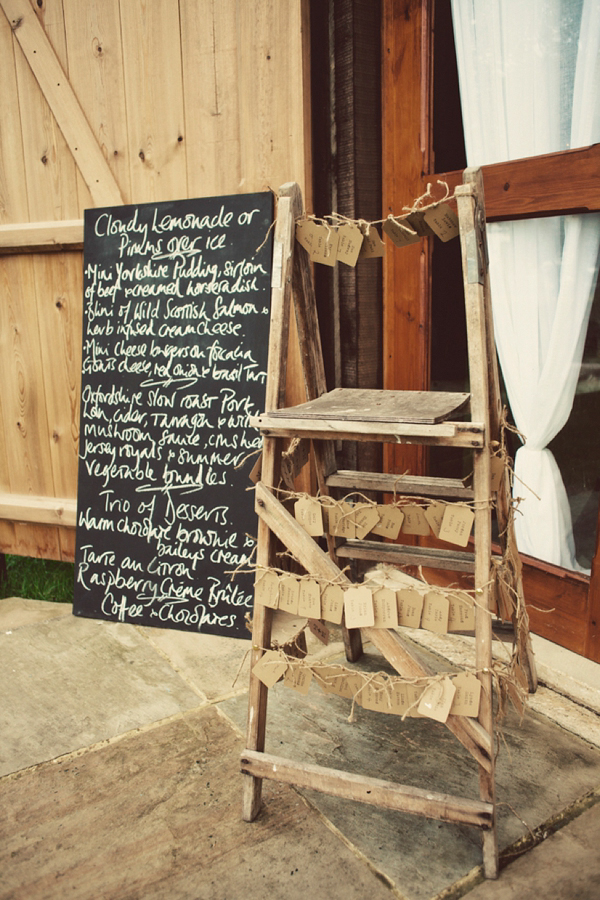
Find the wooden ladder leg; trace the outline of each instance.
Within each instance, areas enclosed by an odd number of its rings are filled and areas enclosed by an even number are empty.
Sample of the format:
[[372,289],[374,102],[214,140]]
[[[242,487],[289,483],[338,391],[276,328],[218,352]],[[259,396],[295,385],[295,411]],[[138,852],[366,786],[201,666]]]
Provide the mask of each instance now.
[[[251,671],[271,644],[273,610],[260,604],[255,604],[253,616],[251,666],[249,692],[246,749],[264,753],[265,741],[268,689]],[[243,775],[242,817],[246,821],[253,821],[261,809],[262,779],[251,775]],[[264,438],[263,450],[262,476],[268,484],[273,485],[280,475],[281,441],[273,438]],[[258,522],[256,563],[258,569],[268,567],[273,564],[275,537],[266,523],[260,518]]]
[[490,772],[479,766],[480,798],[494,806],[492,827],[483,831],[483,864],[486,878],[497,878],[499,869],[496,818],[495,765],[494,752],[494,728],[492,662],[492,619],[490,611],[491,537],[490,461],[488,447],[474,453],[475,541],[475,585],[477,602],[475,612],[476,656],[477,675],[482,685],[479,721],[490,737],[492,749]]

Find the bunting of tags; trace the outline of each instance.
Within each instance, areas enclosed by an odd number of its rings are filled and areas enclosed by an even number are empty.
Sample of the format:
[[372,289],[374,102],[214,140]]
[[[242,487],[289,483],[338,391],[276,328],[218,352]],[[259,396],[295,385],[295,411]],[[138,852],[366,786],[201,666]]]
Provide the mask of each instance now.
[[[334,267],[337,261],[355,267],[359,259],[377,258],[384,255],[384,244],[378,230],[370,223],[347,221],[342,224],[328,225],[311,218],[297,220],[295,232],[296,238],[307,252],[311,261]],[[459,235],[458,217],[448,203],[440,202],[422,210],[418,209],[400,216],[390,216],[383,222],[382,230],[397,247],[404,247],[418,242],[425,237],[436,236],[445,242]]]
[[447,504],[440,501],[433,502],[424,511],[425,517],[434,535],[439,538],[442,523]]
[[361,540],[365,538],[368,533],[372,531],[375,526],[379,523],[379,514],[376,506],[372,504],[360,504],[355,507],[353,515],[355,526],[355,537]]
[[[349,587],[330,583],[323,586],[317,579],[305,576],[299,579],[293,575],[278,575],[274,570],[266,570],[257,576],[255,584],[255,602],[260,605],[281,610],[309,620],[309,625],[317,637],[327,643],[328,630],[324,622],[340,625],[345,611],[347,627],[363,627],[394,628],[398,626],[424,629],[438,633],[473,632],[475,627],[475,607],[473,598],[467,591],[455,590],[444,592],[440,589],[423,592],[410,587],[394,588],[379,585],[374,582]],[[497,576],[495,589],[498,593],[501,580]],[[320,629],[327,632],[326,638],[316,632]]]
[[[365,709],[408,717],[426,717],[445,723],[450,714],[478,718],[481,694],[481,684],[476,676],[468,671],[451,676],[447,675],[416,683],[382,675],[354,672],[338,664],[288,663],[280,652],[272,650],[266,652],[259,662],[252,670],[269,688],[283,678],[284,685],[304,695],[308,693],[313,679],[325,693],[332,694],[352,701]],[[519,689],[510,684],[516,699]],[[519,678],[522,673],[515,673],[516,681],[520,684]]]
[[330,535],[351,539],[356,538],[356,524],[354,518],[354,507],[344,501],[332,506],[328,507],[328,527]]
[[308,626],[310,631],[319,641],[325,645],[329,645],[330,633],[329,629],[322,620],[312,619],[308,619]]

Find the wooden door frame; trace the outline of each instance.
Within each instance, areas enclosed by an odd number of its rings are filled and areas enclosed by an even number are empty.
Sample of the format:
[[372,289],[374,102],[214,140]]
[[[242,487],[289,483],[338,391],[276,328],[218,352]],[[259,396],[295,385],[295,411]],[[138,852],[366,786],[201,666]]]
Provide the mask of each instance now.
[[[383,0],[383,216],[400,208],[426,191],[427,183],[438,178],[445,180],[451,189],[462,179],[462,172],[435,173],[433,154],[433,35],[435,0]],[[600,145],[483,167],[488,221],[600,211]],[[430,382],[431,311],[431,286],[432,264],[429,239],[404,249],[401,254],[387,253],[384,263],[384,387],[391,389],[428,390]],[[600,663],[600,519],[599,515],[595,556],[589,578],[525,556],[524,561],[524,585],[533,632]],[[388,472],[424,472],[427,457],[416,448],[392,447],[386,457]]]

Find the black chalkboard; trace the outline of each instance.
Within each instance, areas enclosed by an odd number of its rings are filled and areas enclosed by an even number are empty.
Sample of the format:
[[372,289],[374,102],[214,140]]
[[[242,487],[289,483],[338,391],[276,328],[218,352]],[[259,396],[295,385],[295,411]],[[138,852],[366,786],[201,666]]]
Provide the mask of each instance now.
[[255,457],[236,470],[238,463],[262,445],[259,434],[247,424],[248,416],[263,411],[266,378],[270,290],[272,197],[263,193],[86,210],[84,234],[84,315],[78,507],[74,614],[94,618],[249,638],[244,619],[252,606],[253,578],[249,575],[229,575],[252,554],[256,524],[248,475]]

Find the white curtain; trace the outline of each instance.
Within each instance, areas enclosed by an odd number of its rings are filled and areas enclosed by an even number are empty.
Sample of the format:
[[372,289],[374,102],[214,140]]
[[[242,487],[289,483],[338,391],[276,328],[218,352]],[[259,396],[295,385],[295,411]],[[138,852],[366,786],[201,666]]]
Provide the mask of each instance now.
[[[570,511],[566,492],[556,461],[546,446],[567,422],[573,403],[596,278],[600,237],[600,214],[491,223],[488,228],[494,325],[500,362],[515,423],[526,439],[515,458],[515,495],[523,498],[515,523],[520,551],[564,567],[577,569]],[[600,141],[600,0],[452,0],[453,15],[468,165],[482,165],[584,146]]]

